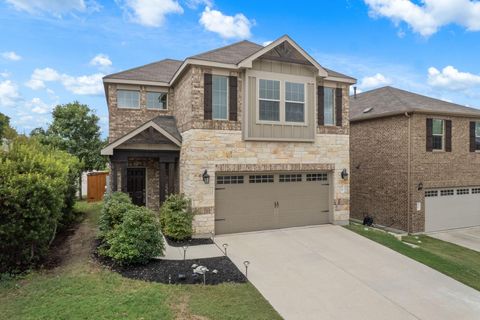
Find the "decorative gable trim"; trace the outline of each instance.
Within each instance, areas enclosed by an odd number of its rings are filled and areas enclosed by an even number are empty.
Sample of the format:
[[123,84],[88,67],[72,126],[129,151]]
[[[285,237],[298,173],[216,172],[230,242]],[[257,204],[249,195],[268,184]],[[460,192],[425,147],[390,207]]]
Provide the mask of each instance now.
[[318,71],[318,76],[322,77],[324,78],[328,76],[328,72],[314,59],[302,48],[288,36],[284,35],[270,44],[266,46],[262,49],[247,58],[239,63],[238,66],[241,68],[252,68],[253,61],[265,54],[279,45],[284,42],[288,42],[291,45],[307,59]]
[[149,121],[144,124],[111,143],[107,146],[101,150],[101,155],[112,155],[115,148],[144,131],[145,130],[151,127],[155,129],[167,138],[174,144],[179,147],[181,147],[181,142],[153,121]]

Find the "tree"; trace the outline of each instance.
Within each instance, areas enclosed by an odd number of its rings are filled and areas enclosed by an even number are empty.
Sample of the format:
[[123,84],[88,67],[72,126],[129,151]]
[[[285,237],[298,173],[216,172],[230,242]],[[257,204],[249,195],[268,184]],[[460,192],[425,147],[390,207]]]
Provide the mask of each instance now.
[[[11,127],[10,126],[10,118],[2,113],[0,111],[0,140],[4,138],[11,139],[17,136],[17,132]],[[0,146],[1,144],[1,140],[0,142]]]
[[[98,124],[99,119],[88,106],[75,101],[76,102],[56,106],[52,113],[53,120],[45,134],[40,140],[44,143],[50,144],[75,156],[81,161],[82,170],[95,170],[104,169],[106,165],[106,158],[99,153],[106,143],[100,139],[100,128]],[[33,134],[43,135],[42,130],[34,130]],[[81,177],[80,180],[80,197],[82,197],[81,190]]]

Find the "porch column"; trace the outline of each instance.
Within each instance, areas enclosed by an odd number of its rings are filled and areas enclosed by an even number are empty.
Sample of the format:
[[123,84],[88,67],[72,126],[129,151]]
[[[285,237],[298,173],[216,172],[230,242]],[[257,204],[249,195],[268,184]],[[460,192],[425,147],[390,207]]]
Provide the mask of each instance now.
[[159,162],[159,197],[160,205],[165,201],[166,197],[166,186],[165,181],[166,183],[166,163],[164,162]]

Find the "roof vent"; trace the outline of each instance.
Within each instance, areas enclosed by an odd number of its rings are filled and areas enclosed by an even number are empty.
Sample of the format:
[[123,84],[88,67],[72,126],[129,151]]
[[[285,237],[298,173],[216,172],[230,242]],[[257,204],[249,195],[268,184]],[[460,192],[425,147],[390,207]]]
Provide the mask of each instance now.
[[364,108],[363,113],[368,113],[374,109],[371,107],[365,109]]

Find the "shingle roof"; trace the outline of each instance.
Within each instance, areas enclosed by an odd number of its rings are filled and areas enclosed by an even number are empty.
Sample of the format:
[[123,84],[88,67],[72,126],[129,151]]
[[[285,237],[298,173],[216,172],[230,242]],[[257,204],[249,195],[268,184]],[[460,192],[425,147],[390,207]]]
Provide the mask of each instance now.
[[176,121],[175,117],[171,116],[158,116],[154,118],[149,121],[152,121],[162,128],[179,141],[181,142],[182,141],[182,137],[176,125]]
[[[183,61],[168,59],[167,59],[105,76],[104,79],[112,79],[131,80],[142,81],[169,82],[183,63]],[[237,64],[264,48],[264,46],[245,40],[230,45],[202,53],[189,57],[191,59],[230,64]],[[340,73],[325,68],[329,76],[355,80],[355,79]]]
[[190,57],[190,58],[195,59],[224,63],[233,64],[237,64],[260,50],[264,48],[264,47],[255,43],[245,40],[240,42],[239,42],[223,47],[209,51]]
[[[459,115],[475,116],[480,117],[480,109],[472,108],[440,100],[387,86],[377,89],[357,94],[356,98],[350,97],[350,121],[358,121],[371,118],[383,117],[400,114],[407,112],[441,113]],[[364,112],[371,109],[369,112]]]
[[175,73],[182,64],[184,62],[177,60],[169,59],[165,59],[160,61],[148,64],[117,73],[111,74],[104,77],[107,79],[113,79],[136,80],[148,81],[163,82],[169,82]]

